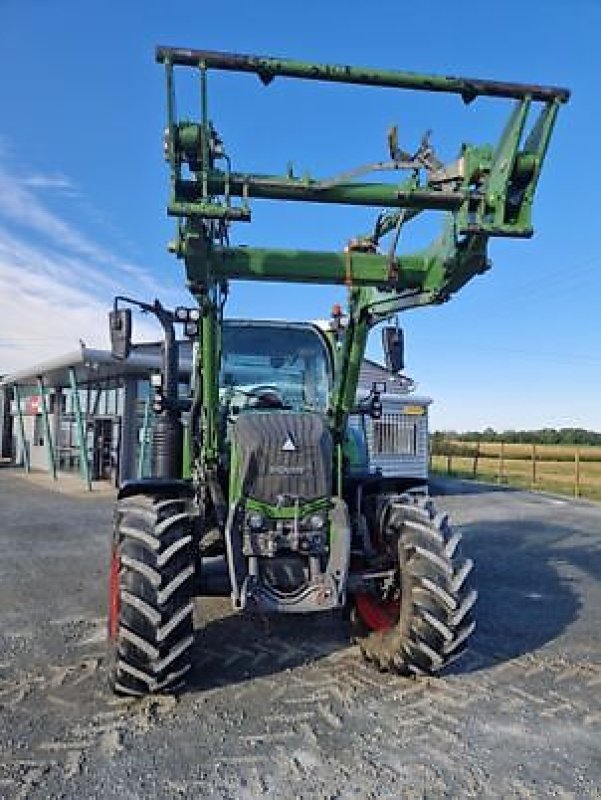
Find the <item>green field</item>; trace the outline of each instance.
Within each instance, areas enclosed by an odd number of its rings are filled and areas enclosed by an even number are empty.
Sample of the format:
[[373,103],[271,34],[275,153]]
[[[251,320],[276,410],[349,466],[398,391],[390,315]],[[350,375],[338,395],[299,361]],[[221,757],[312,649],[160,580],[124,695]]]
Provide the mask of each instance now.
[[501,484],[552,492],[597,500],[601,500],[601,447],[542,445],[487,443],[471,443],[448,440],[438,444],[432,455],[431,468],[433,473],[445,474],[496,482]]

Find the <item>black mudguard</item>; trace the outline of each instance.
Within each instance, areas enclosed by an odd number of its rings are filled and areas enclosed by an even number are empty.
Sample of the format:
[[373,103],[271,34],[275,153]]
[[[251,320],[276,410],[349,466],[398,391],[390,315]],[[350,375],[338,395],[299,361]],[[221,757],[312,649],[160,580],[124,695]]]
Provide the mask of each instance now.
[[127,497],[138,495],[160,495],[186,497],[192,497],[194,493],[191,482],[183,479],[155,478],[143,478],[141,479],[129,480],[125,481],[120,485],[117,497],[119,500]]

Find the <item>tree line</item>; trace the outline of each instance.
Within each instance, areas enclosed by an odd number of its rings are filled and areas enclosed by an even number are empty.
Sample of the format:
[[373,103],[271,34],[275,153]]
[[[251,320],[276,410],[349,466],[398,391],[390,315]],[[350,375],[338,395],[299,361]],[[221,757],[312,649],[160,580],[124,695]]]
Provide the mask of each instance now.
[[508,430],[500,432],[489,427],[481,431],[456,432],[452,431],[434,431],[431,436],[433,446],[446,441],[453,440],[467,442],[503,442],[509,444],[573,445],[582,445],[601,446],[601,432],[592,431],[581,428],[545,428],[537,430]]

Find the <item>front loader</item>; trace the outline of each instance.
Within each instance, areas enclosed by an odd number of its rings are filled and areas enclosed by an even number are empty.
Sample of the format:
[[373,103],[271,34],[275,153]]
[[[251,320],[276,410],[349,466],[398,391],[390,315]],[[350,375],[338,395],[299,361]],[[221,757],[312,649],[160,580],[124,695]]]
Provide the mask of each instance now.
[[[110,579],[109,632],[111,685],[118,694],[138,695],[178,689],[191,667],[194,597],[223,590],[238,611],[296,614],[341,609],[350,611],[352,633],[365,657],[380,669],[408,676],[437,673],[463,652],[475,625],[472,613],[477,594],[467,585],[472,562],[459,554],[459,536],[411,477],[371,470],[364,426],[348,422],[382,416],[381,385],[358,400],[359,374],[370,329],[413,307],[444,302],[474,276],[490,268],[487,249],[489,238],[532,236],[531,211],[535,191],[560,104],[567,102],[570,92],[561,88],[321,64],[227,53],[159,47],[155,56],[165,69],[168,113],[163,148],[170,172],[169,214],[177,218],[177,234],[169,249],[183,262],[194,306],[170,311],[161,306],[117,297],[110,319],[113,353],[125,359],[131,343],[131,302],[156,315],[165,330],[162,373],[154,379],[152,477],[123,483],[116,503]],[[395,128],[388,133],[388,158],[329,178],[235,171],[209,113],[209,73],[218,70],[255,74],[266,85],[281,78],[458,94],[467,104],[482,96],[514,100],[507,123],[498,144],[463,144],[455,162],[443,164],[426,136],[413,154],[400,149]],[[373,230],[351,238],[340,251],[264,249],[230,245],[231,224],[251,221],[251,199],[379,207]],[[349,305],[322,324],[224,320],[224,307],[232,280],[299,282],[346,286]],[[431,209],[445,217],[440,238],[421,251],[398,255],[399,236],[416,216]],[[177,119],[175,112],[175,70],[188,67],[199,75],[199,120]],[[193,342],[194,362],[190,397],[179,396],[177,324]],[[385,325],[382,339],[391,376],[402,370],[402,338],[396,325]],[[367,180],[375,172],[384,174],[386,180]],[[213,567],[223,565],[221,585]]]

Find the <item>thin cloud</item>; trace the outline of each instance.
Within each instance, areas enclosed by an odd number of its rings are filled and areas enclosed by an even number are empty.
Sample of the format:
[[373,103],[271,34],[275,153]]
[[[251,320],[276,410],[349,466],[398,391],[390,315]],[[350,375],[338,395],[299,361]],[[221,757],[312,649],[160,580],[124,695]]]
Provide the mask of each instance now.
[[[28,269],[5,260],[0,256],[0,374],[7,374],[27,366],[77,348],[79,340],[83,339],[88,346],[103,348],[108,347],[108,333],[107,312],[111,304],[72,283],[57,279],[57,275],[48,269],[43,271]],[[155,340],[160,337],[159,329],[146,320],[136,320],[134,333],[137,340]]]
[[[62,250],[88,259],[106,271],[108,267],[113,273],[124,273],[134,280],[145,293],[157,295],[163,294],[171,288],[159,283],[149,274],[147,269],[117,255],[86,236],[71,223],[49,209],[33,188],[35,184],[49,186],[57,181],[57,176],[33,175],[22,178],[0,164],[0,216],[23,229],[29,235],[34,234],[41,237]],[[60,180],[66,185],[72,185],[63,175]]]
[[[76,212],[86,202],[67,176],[58,173],[46,174],[29,172],[21,174],[6,165],[9,149],[0,138],[0,374],[5,374],[76,348],[81,338],[90,346],[103,347],[108,346],[107,311],[115,294],[126,294],[151,299],[157,296],[168,305],[180,302],[183,293],[159,283],[142,267],[119,255],[82,232],[71,217],[67,219],[49,208],[44,195],[55,192],[78,200],[72,211]],[[150,321],[138,320],[135,327],[135,338],[147,340],[160,338],[160,331]]]
[[99,262],[107,263],[114,267],[121,266],[121,260],[83,235],[71,224],[49,210],[27,183],[0,166],[0,214],[27,231],[41,236],[55,245]]
[[23,186],[38,189],[47,189],[63,191],[73,195],[77,194],[75,188],[69,179],[62,175],[55,175],[34,174],[24,176],[21,181]]

